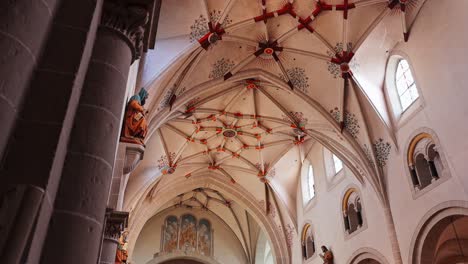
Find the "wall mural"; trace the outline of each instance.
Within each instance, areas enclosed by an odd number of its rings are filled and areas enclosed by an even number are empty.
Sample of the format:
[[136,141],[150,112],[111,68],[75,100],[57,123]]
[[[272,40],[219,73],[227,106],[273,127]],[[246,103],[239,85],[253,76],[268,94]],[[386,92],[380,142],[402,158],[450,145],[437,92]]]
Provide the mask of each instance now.
[[[344,129],[346,129],[355,139],[358,136],[360,127],[356,115],[347,111],[345,111],[343,120],[344,124]],[[339,107],[335,107],[335,108],[329,111],[333,118],[339,123],[341,118],[341,111],[337,108]]]
[[235,64],[232,60],[226,58],[222,58],[218,60],[212,65],[212,69],[209,75],[210,80],[211,79],[215,79],[224,76],[224,74],[228,72]]
[[[210,32],[209,25],[208,23],[211,22],[214,26],[221,16],[222,12],[221,10],[212,10],[209,14],[210,20],[207,19],[204,15],[200,15],[197,19],[195,19],[193,23],[190,27],[190,41],[193,42],[197,41],[209,32]],[[221,24],[222,29],[232,23],[232,19],[227,15],[224,20]]]
[[212,241],[211,226],[209,222],[205,219],[201,219],[199,223],[198,230],[198,249],[199,253],[206,256],[210,256],[211,254],[211,247]]
[[383,167],[385,166],[387,161],[390,154],[391,147],[390,143],[386,142],[381,138],[380,138],[373,143],[373,147],[375,152],[376,160],[378,166]]
[[[380,138],[373,143],[372,142],[372,147],[375,154],[375,158],[376,162],[379,167],[383,167],[385,166],[390,154],[391,148],[391,147],[390,143],[386,142],[381,138]],[[375,165],[374,164],[372,157],[372,153],[370,148],[368,145],[364,144],[363,146],[363,150],[371,164],[371,165]]]
[[194,22],[191,26],[190,29],[190,41],[192,42],[196,41],[202,37],[207,33],[209,32],[208,21],[203,15],[200,15]]
[[159,104],[158,110],[164,108],[169,105],[170,100],[173,96],[175,93],[175,87],[172,87],[172,88],[165,92],[164,96],[161,99],[161,100]]
[[191,215],[183,215],[181,221],[181,227],[179,244],[180,248],[186,252],[192,252],[196,251],[196,233],[197,235],[196,221],[195,217]]
[[162,235],[161,251],[167,253],[173,252],[179,250],[186,253],[195,252],[205,256],[211,256],[213,248],[213,233],[211,225],[209,221],[205,219],[201,219],[198,223],[195,217],[189,214],[185,214],[179,219],[175,216],[168,216],[162,228],[163,237]]
[[344,128],[356,139],[359,132],[360,127],[358,123],[358,119],[357,119],[355,114],[345,111],[344,118]]
[[[304,68],[296,67],[291,68],[286,70],[288,77],[292,83],[295,90],[296,89],[297,89],[306,94],[308,94],[308,88],[310,87],[309,82],[309,77],[307,76]],[[285,80],[287,79],[283,76],[285,75],[280,75],[281,80]]]
[[166,220],[164,225],[163,234],[163,240],[162,247],[164,252],[172,252],[176,250],[177,249],[178,233],[178,222],[177,217],[173,216],[169,216]]

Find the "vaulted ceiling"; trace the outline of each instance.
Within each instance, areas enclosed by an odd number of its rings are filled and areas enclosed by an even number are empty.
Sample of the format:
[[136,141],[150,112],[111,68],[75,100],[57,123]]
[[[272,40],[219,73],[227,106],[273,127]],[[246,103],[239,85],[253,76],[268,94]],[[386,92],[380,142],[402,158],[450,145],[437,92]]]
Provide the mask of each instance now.
[[420,0],[228,0],[164,0],[162,4],[156,49],[148,54],[145,62],[143,82],[150,92],[150,130],[144,160],[130,178],[125,197],[127,209],[135,209],[152,187],[161,179],[186,179],[207,173],[239,185],[259,201],[265,199],[266,183],[290,220],[295,219],[296,197],[301,164],[314,144],[322,144],[339,156],[361,181],[367,180],[383,198],[384,192],[380,169],[386,162],[377,150],[389,151],[387,143],[393,140],[382,88],[388,51],[398,42],[408,39],[411,25],[424,1]]

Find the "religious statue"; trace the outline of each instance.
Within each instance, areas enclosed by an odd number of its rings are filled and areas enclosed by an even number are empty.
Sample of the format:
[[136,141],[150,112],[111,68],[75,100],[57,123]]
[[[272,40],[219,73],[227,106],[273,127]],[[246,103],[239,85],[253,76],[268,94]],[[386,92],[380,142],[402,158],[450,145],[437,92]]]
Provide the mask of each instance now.
[[323,259],[323,263],[326,264],[333,264],[333,255],[331,251],[327,249],[326,245],[321,247],[323,254],[318,255]]
[[127,238],[128,232],[126,231],[124,232],[123,232],[119,239],[118,244],[117,252],[116,253],[115,264],[123,264],[127,263],[128,256],[127,249]]
[[125,118],[123,125],[121,140],[123,142],[134,143],[144,145],[144,139],[146,136],[148,128],[147,121],[145,116],[147,112],[143,107],[148,96],[148,93],[143,87],[138,94],[131,97],[126,107]]

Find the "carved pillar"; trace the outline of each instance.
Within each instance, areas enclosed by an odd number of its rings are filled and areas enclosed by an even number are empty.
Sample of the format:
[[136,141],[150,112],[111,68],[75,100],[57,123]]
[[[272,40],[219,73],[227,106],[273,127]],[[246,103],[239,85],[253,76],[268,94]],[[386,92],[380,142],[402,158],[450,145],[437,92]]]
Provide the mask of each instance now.
[[43,253],[41,262],[53,264],[64,263],[71,264],[94,263],[98,261],[107,202],[110,189],[124,106],[126,86],[130,64],[140,55],[144,33],[144,27],[148,19],[148,10],[151,5],[151,0],[105,0],[103,7],[103,12],[94,47],[70,137],[67,154]]
[[119,245],[119,239],[122,233],[127,226],[128,222],[128,212],[123,212],[117,211],[109,210],[106,214],[104,233],[103,242],[101,252],[100,260],[99,264],[115,264],[116,253]]

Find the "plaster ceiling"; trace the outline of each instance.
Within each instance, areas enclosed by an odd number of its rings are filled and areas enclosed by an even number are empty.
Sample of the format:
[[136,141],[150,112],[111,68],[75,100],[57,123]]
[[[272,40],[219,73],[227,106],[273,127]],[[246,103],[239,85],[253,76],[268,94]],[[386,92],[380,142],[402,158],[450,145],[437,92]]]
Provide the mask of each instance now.
[[[144,70],[153,81],[147,85],[151,95],[149,102],[151,129],[144,160],[130,178],[126,194],[127,207],[135,207],[140,193],[149,188],[164,175],[172,179],[184,177],[188,179],[195,174],[213,173],[243,187],[258,200],[265,199],[265,182],[269,183],[287,215],[294,220],[299,174],[302,162],[313,144],[317,142],[334,151],[358,177],[367,177],[376,190],[382,189],[375,177],[379,161],[373,157],[366,159],[365,146],[371,146],[377,138],[385,136],[388,118],[382,89],[388,50],[408,36],[407,32],[423,2],[422,0],[325,0],[321,1],[303,0],[165,0],[162,4],[160,23],[158,29],[158,42],[168,49],[160,49],[148,55]],[[367,129],[370,122],[374,131]]]

